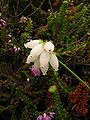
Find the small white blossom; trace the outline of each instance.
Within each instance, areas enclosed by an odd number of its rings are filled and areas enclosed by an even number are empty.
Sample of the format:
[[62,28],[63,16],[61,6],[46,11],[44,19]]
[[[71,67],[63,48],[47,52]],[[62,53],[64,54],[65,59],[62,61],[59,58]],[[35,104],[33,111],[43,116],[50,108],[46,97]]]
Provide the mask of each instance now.
[[25,45],[24,43],[25,48],[33,48],[37,45],[39,44],[40,40],[31,40],[31,41],[26,43]]
[[44,49],[48,52],[50,53],[54,51],[54,44],[53,44],[50,42],[46,42],[44,46]]
[[40,57],[40,66],[43,67],[47,65],[49,61],[50,57],[50,54],[44,50],[41,54]]
[[53,52],[50,57],[50,61],[49,61],[51,65],[55,70],[56,72],[58,70],[59,64],[58,60],[55,54]]
[[19,23],[26,23],[27,19],[25,16],[22,16],[20,19]]
[[33,58],[40,55],[43,51],[44,49],[42,44],[39,44],[35,46],[31,51],[30,56]]
[[27,59],[26,63],[30,64],[30,62],[34,62],[38,57],[39,56],[31,57],[31,56],[30,54],[27,58]]
[[40,67],[41,71],[43,74],[44,75],[46,75],[49,67],[49,64],[48,64],[44,67],[40,66],[42,67]]
[[40,68],[40,61],[38,57],[34,62],[34,67],[36,70]]

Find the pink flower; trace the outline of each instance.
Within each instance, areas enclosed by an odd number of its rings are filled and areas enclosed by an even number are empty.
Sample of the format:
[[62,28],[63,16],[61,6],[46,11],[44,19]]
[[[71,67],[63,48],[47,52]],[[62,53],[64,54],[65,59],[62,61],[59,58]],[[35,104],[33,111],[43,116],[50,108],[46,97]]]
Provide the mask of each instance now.
[[52,120],[54,117],[55,113],[53,112],[49,112],[49,116],[48,114],[47,116],[45,112],[43,115],[39,115],[36,120]]
[[45,112],[43,115],[43,120],[46,120],[46,116],[47,117]]
[[15,53],[18,53],[20,51],[20,47],[16,47],[16,45],[14,45],[13,49]]
[[0,25],[0,30],[1,28],[1,23]]
[[40,68],[36,69],[35,68],[33,64],[31,70],[31,71],[34,77],[39,76],[40,76],[41,72],[40,73]]
[[6,26],[6,20],[5,22],[2,18],[0,21],[1,21],[2,26]]
[[51,118],[54,118],[55,112],[49,112]]
[[36,120],[43,120],[43,116],[41,115],[40,114]]

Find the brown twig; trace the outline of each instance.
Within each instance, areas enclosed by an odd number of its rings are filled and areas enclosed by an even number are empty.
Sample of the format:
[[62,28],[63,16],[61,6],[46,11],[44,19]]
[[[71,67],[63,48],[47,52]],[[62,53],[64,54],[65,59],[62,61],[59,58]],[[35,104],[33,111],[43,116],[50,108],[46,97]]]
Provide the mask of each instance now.
[[29,17],[35,14],[41,7],[45,1],[46,0],[43,0],[38,8],[36,8],[36,10],[30,14],[25,17]]

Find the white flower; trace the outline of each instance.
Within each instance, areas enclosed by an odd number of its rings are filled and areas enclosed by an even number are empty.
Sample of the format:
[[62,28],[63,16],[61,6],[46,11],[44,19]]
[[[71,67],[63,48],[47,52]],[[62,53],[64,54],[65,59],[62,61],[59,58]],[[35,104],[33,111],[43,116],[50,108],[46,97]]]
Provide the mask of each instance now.
[[37,45],[31,50],[30,57],[35,58],[36,56],[36,58],[42,53],[44,49],[42,44],[39,44]]
[[44,75],[46,75],[49,67],[49,63],[44,67],[40,66],[42,67],[40,67],[41,71],[43,74]]
[[25,45],[24,43],[25,48],[33,48],[37,45],[39,44],[40,40],[31,40],[31,41],[26,43]]
[[50,54],[44,50],[41,54],[40,57],[40,65],[41,67],[45,67],[48,63],[50,58]]
[[54,44],[53,44],[50,42],[46,42],[44,46],[44,49],[48,52],[50,53],[54,51]]
[[39,56],[34,62],[34,67],[37,71],[38,68],[40,68],[40,63]]
[[30,64],[30,62],[34,62],[38,57],[39,56],[33,57],[30,55],[27,57],[27,59],[26,63]]
[[50,61],[49,61],[51,65],[55,70],[56,72],[58,70],[59,64],[58,59],[54,53],[52,53],[50,57]]
[[59,64],[58,59],[54,53],[53,50],[54,52],[54,44],[50,43],[52,42],[47,42],[46,41],[45,46],[42,41],[40,43],[40,40],[35,40],[30,42],[29,42],[24,45],[27,49],[28,46],[28,48],[32,48],[32,49],[28,57],[27,58],[27,62],[25,62],[29,64],[30,62],[34,62],[34,66],[36,70],[37,69],[40,68],[43,75],[46,75],[49,67],[49,62],[51,65],[55,70],[56,72],[58,70]]

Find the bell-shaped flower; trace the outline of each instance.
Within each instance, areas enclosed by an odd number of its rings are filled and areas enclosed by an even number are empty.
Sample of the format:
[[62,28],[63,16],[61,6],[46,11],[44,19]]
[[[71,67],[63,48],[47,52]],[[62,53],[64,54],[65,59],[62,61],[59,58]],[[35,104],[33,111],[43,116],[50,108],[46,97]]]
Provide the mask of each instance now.
[[25,45],[24,43],[25,48],[31,48],[32,49],[33,48],[40,43],[40,40],[31,40],[31,41],[26,43]]
[[44,46],[44,49],[49,53],[53,52],[54,50],[54,44],[50,42],[46,42]]
[[30,57],[34,58],[39,56],[43,51],[44,49],[42,44],[39,44],[37,45],[31,50]]
[[52,53],[50,57],[50,61],[49,61],[51,65],[55,70],[56,72],[58,70],[59,64],[58,59],[54,53]]
[[[39,115],[36,120],[51,120],[55,117],[51,117],[51,116],[46,114],[45,112],[43,115]],[[56,114],[53,112],[49,112],[51,113],[54,115]],[[53,113],[54,113],[55,114],[53,114]]]
[[35,69],[34,65],[32,65],[31,72],[34,77],[38,76],[39,77],[41,73],[40,68],[36,69]]
[[41,71],[43,75],[46,75],[49,67],[49,63],[44,67],[40,66]]
[[30,64],[30,62],[34,62],[38,57],[39,56],[32,57],[30,54],[27,58],[27,59],[26,63]]
[[46,120],[53,120],[49,117],[51,116],[46,116]]
[[40,68],[40,62],[39,57],[35,60],[34,61],[34,66],[36,70],[39,68]]
[[35,47],[35,46],[39,44],[40,40],[31,40],[31,41],[26,43],[25,45],[24,43],[25,48],[31,48],[31,49]]
[[41,115],[40,114],[36,120],[43,120],[43,116]]
[[55,114],[55,112],[49,112],[50,115],[48,115],[52,118],[54,118]]
[[40,57],[40,65],[41,67],[45,67],[48,63],[50,58],[50,54],[44,50],[41,54]]
[[43,115],[43,120],[47,120],[46,119],[47,116],[45,112]]

